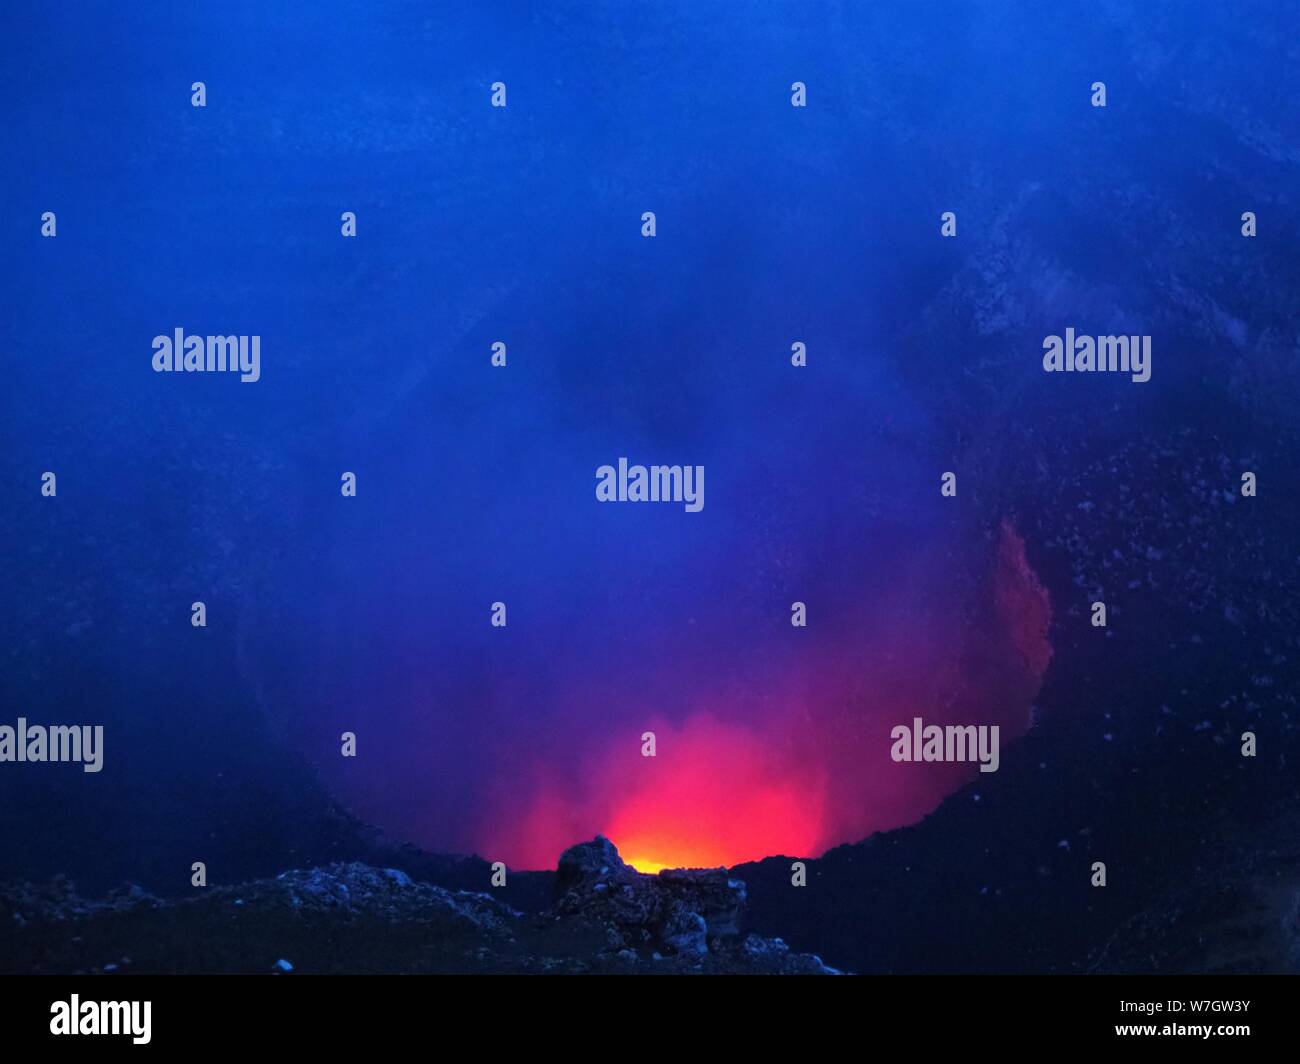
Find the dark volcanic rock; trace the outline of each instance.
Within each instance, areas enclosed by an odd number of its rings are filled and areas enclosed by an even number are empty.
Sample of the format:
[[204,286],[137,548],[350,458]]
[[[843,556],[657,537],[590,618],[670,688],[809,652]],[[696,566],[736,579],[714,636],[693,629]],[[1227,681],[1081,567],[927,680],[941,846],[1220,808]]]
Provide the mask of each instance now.
[[726,870],[672,869],[653,875],[641,873],[622,861],[613,843],[599,835],[594,840],[571,847],[561,856],[556,878],[557,912],[604,923],[618,948],[639,949],[650,948],[685,955],[706,955],[712,944],[738,937],[747,893],[744,882],[731,877]]
[[1266,821],[1260,834],[1269,842],[1239,855],[1221,851],[1207,854],[1200,875],[1190,875],[1122,925],[1089,958],[1088,971],[1107,974],[1156,974],[1192,971],[1214,974],[1300,974],[1300,830],[1294,818],[1283,814]]
[[[1053,596],[1052,657],[1027,735],[1005,747],[999,772],[973,779],[919,823],[836,848],[807,864],[810,900],[790,890],[790,858],[773,858],[732,870],[749,884],[748,926],[858,972],[891,972],[1295,971],[1287,913],[1299,888],[1300,847],[1286,826],[1300,821],[1300,596],[1300,554],[1294,545],[1300,505],[1295,492],[1276,492],[1265,501],[1240,495],[1240,471],[1267,465],[1285,484],[1300,481],[1300,435],[1281,428],[1265,461],[1250,434],[1149,426],[1141,443],[1103,437],[1082,420],[1056,437],[1044,434],[998,463],[999,475],[978,499],[992,529],[1005,513],[1015,513],[1033,567]],[[1110,625],[1096,630],[1087,619],[1092,601],[1109,603]],[[1093,862],[1105,863],[1109,880],[1104,889],[1091,883]],[[1261,737],[1257,757],[1241,755],[1245,732]]]
[[781,940],[751,936],[741,944],[736,933],[745,894],[744,885],[720,871],[676,871],[648,877],[627,866],[607,840],[599,839],[567,851],[556,880],[566,885],[553,911],[537,915],[521,913],[488,893],[448,889],[416,880],[401,870],[348,861],[234,885],[202,888],[183,900],[157,898],[133,886],[94,902],[80,898],[64,876],[44,886],[22,883],[0,886],[0,969],[13,973],[362,972],[425,973],[673,973],[832,974],[817,958],[791,952]]
[[623,861],[613,843],[599,834],[592,841],[575,845],[564,851],[558,862],[555,885],[557,898],[562,898],[571,891],[595,891],[613,883],[630,883],[642,875]]

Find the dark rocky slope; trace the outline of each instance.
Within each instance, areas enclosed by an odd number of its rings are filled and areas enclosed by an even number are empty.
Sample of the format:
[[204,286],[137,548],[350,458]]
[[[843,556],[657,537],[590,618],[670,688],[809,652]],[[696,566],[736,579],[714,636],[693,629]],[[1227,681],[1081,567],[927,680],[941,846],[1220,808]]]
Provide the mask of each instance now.
[[[1034,435],[1019,452],[985,460],[1001,471],[974,499],[992,526],[1003,514],[1014,513],[1034,566],[1052,594],[1054,656],[1035,707],[1035,725],[1024,739],[1004,749],[1001,770],[970,783],[919,824],[833,850],[808,865],[809,887],[791,888],[789,856],[732,870],[750,885],[752,926],[857,971],[1297,970],[1296,905],[1300,895],[1300,781],[1296,699],[1300,686],[1300,559],[1294,534],[1300,511],[1287,485],[1297,482],[1297,440],[1287,431],[1262,454],[1228,428],[1218,435],[1155,427],[1124,444],[1063,415],[1058,433]],[[1250,469],[1268,486],[1254,500],[1240,496],[1240,472]],[[1108,603],[1108,628],[1090,626],[1089,603]],[[1243,758],[1241,736],[1248,730],[1258,735],[1258,756]],[[1108,886],[1089,885],[1094,861],[1106,862]],[[1063,478],[1053,469],[1086,470]]]
[[608,840],[599,838],[569,849],[560,860],[554,908],[539,914],[523,914],[489,893],[454,890],[416,881],[398,869],[339,863],[232,886],[202,889],[182,900],[164,900],[132,887],[98,901],[84,901],[62,877],[40,888],[27,882],[0,889],[0,968],[13,973],[363,973],[668,974],[673,973],[834,974],[815,957],[793,953],[780,940],[740,934],[746,887],[723,870],[678,870],[649,877],[628,867]]

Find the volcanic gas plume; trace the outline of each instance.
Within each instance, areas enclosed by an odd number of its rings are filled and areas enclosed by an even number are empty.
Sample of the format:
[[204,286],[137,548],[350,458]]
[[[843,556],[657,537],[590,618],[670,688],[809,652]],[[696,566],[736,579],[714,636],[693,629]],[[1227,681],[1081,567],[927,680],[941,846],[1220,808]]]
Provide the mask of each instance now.
[[836,626],[841,637],[822,642],[809,661],[758,669],[748,684],[700,698],[679,724],[647,712],[644,731],[655,733],[655,757],[644,757],[642,735],[611,735],[574,770],[547,771],[540,763],[523,816],[498,806],[482,823],[488,850],[524,867],[549,867],[565,845],[598,831],[615,841],[631,864],[650,872],[662,867],[731,865],[776,854],[817,855],[829,847],[918,819],[976,772],[971,764],[896,764],[888,757],[890,728],[918,716],[943,724],[998,724],[1004,744],[1023,734],[1029,725],[1028,708],[1051,657],[1049,597],[1026,560],[1024,543],[1009,521],[998,532],[991,572],[983,575],[961,607],[935,614],[926,603],[930,596],[919,566],[894,588],[894,601],[871,603],[872,618],[842,616]]
[[[814,856],[835,845],[918,820],[978,771],[972,763],[896,763],[890,759],[890,729],[922,716],[927,723],[999,725],[1003,748],[1029,727],[1029,708],[1050,658],[1048,596],[1025,559],[1025,546],[1010,522],[982,537],[951,527],[862,551],[812,589],[808,627],[791,626],[787,605],[757,602],[763,591],[743,583],[702,603],[693,570],[676,583],[667,565],[648,580],[637,611],[591,598],[562,605],[548,598],[544,635],[538,607],[500,632],[449,624],[433,638],[408,618],[418,612],[383,582],[362,576],[331,588],[333,611],[289,622],[261,621],[277,631],[276,655],[255,669],[266,701],[286,735],[306,750],[344,803],[390,834],[441,852],[473,852],[516,868],[550,868],[567,845],[602,832],[639,868],[730,865],[777,854]],[[337,737],[346,730],[357,734],[357,758],[340,758]]]

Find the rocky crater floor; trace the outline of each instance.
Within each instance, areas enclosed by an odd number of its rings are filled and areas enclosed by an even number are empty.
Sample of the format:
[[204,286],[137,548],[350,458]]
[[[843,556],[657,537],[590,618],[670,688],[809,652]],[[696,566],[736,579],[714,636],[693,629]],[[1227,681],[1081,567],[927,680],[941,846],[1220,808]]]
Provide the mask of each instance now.
[[187,973],[270,973],[839,974],[812,955],[793,953],[780,939],[741,934],[747,886],[724,870],[667,870],[648,876],[625,864],[612,843],[600,836],[565,851],[557,868],[553,906],[541,913],[523,914],[486,892],[451,890],[415,879],[401,870],[351,862],[300,870],[232,886],[197,887],[192,898],[160,899],[133,885],[94,901],[82,899],[63,876],[43,885],[22,883],[0,886],[0,968],[7,972],[69,974]]

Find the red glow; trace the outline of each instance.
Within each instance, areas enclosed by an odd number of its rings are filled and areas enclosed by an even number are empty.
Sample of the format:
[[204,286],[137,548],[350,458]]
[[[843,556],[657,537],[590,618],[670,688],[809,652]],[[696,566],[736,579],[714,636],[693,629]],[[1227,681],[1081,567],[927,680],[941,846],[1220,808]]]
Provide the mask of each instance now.
[[1050,597],[1027,560],[1024,541],[1010,521],[1004,520],[1001,527],[996,594],[1000,614],[1012,644],[1027,666],[1027,678],[1036,692],[1052,656],[1049,634],[1051,618]]
[[[561,744],[524,754],[512,787],[500,789],[475,838],[476,849],[515,868],[552,868],[563,849],[600,832],[614,841],[626,861],[639,869],[729,866],[770,856],[815,857],[834,846],[918,821],[979,772],[972,763],[903,764],[889,758],[891,728],[919,716],[932,723],[999,724],[1003,751],[1030,726],[1028,710],[1051,658],[1049,597],[1027,560],[1024,542],[1010,522],[1004,522],[982,569],[956,580],[925,551],[873,595],[842,601],[833,622],[764,644],[743,679],[696,687],[693,703],[669,718],[639,703],[644,696],[623,686],[604,691],[588,680],[581,697],[602,708],[608,725],[603,734],[558,732]],[[640,737],[645,730],[656,734],[656,757],[643,757]]]
[[715,867],[759,859],[774,854],[807,854],[817,843],[821,827],[823,792],[816,773],[802,774],[775,762],[762,737],[751,730],[700,715],[691,718],[682,730],[662,729],[657,733],[659,755],[626,764],[635,786],[619,803],[604,830],[628,861],[643,872],[666,867]]

